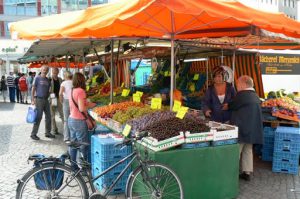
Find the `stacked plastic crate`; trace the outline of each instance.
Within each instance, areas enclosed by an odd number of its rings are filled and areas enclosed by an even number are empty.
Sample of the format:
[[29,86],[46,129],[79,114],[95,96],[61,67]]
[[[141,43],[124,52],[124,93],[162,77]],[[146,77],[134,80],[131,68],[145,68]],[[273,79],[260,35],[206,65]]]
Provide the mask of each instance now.
[[[91,142],[92,174],[94,178],[95,177],[108,168],[116,163],[123,158],[130,154],[132,150],[130,146],[126,146],[121,148],[114,145],[121,142],[121,140],[113,138],[109,136],[99,135],[93,135]],[[118,176],[125,167],[129,161],[125,161],[125,162],[119,165],[109,172],[94,182],[95,187],[100,191],[103,189],[107,189],[111,184],[114,179]],[[117,183],[109,194],[117,194],[124,193],[125,191],[126,182],[130,172],[130,170],[128,170]]]
[[264,127],[264,133],[263,131],[264,139],[262,151],[262,160],[265,161],[271,161],[273,160],[274,144],[274,136],[276,128],[266,127]]
[[297,175],[298,174],[300,146],[300,128],[288,127],[280,127],[282,126],[276,128],[275,135],[274,149],[273,160],[273,172],[277,172],[293,174]]

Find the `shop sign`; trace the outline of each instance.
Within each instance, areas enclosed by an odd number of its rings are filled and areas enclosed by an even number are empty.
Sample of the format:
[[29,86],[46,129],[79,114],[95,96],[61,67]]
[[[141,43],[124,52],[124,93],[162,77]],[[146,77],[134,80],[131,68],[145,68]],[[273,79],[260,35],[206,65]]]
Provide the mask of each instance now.
[[14,46],[16,47],[12,47],[2,48],[1,51],[3,53],[16,53],[18,46]]
[[299,55],[289,54],[260,54],[259,59],[262,74],[273,75],[282,74],[291,75],[300,74],[300,57]]

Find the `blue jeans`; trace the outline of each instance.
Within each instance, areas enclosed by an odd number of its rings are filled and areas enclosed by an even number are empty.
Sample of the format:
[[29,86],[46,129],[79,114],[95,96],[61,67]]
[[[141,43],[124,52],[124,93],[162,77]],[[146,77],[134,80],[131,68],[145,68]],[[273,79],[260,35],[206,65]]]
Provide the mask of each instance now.
[[70,131],[68,125],[68,120],[70,113],[69,101],[68,99],[64,99],[63,102],[63,107],[64,123],[64,141],[69,140],[70,140]]
[[[85,120],[80,120],[69,117],[68,120],[68,124],[70,132],[70,141],[77,141],[84,142],[88,142],[88,129]],[[71,159],[74,162],[78,162],[76,161],[77,155],[77,149],[72,147],[69,147],[69,151]],[[85,146],[81,146],[80,149],[85,159],[87,159],[88,151],[88,147]],[[76,164],[71,162],[71,166],[73,170],[77,169],[77,168]]]
[[7,87],[9,88],[9,92],[10,102],[15,102],[15,87]]

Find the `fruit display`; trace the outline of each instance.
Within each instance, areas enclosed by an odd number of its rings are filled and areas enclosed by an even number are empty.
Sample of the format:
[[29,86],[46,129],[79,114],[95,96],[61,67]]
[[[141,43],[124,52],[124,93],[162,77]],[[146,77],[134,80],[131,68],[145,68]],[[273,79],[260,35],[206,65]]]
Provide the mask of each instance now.
[[113,119],[123,124],[132,119],[140,117],[147,114],[155,112],[155,110],[154,110],[149,107],[129,107],[127,110],[123,111],[117,111],[112,118]]
[[132,128],[132,131],[135,132],[139,132],[141,131],[149,125],[150,125],[158,121],[173,118],[176,116],[176,113],[169,111],[157,111],[143,116],[138,118],[133,119],[127,122]]
[[290,98],[286,96],[284,97],[272,99],[269,99],[265,101],[262,103],[262,107],[272,107],[270,108],[276,107],[285,109],[289,110],[293,112],[299,112],[300,110],[300,104],[296,102]]
[[208,132],[210,129],[204,122],[203,120],[194,119],[190,118],[179,119],[179,118],[174,117],[166,120],[161,120],[154,123],[146,127],[144,130],[145,131],[149,132],[151,137],[153,137],[158,140],[158,141],[167,139],[172,137],[177,136],[181,133],[179,132],[184,132],[188,131],[192,133],[195,133]]
[[93,113],[94,112],[99,116],[102,118],[112,118],[114,114],[118,111],[126,110],[130,107],[143,107],[145,106],[141,103],[129,101],[125,102],[123,102],[110,105],[101,107],[97,107],[93,109]]
[[[103,96],[99,95],[97,98],[93,97],[95,98],[90,98],[91,102],[98,103],[102,105],[108,105],[110,102],[110,96]],[[114,103],[118,103],[122,102],[129,101],[131,97],[129,96],[124,97],[122,96],[114,96],[113,99]]]

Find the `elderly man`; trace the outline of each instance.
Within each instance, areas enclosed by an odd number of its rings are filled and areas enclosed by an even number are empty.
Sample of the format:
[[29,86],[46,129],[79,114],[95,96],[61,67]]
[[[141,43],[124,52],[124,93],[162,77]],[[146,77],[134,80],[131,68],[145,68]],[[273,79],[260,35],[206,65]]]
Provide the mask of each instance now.
[[250,182],[250,175],[253,171],[253,157],[252,148],[253,144],[262,144],[263,138],[263,133],[262,118],[260,100],[255,91],[253,87],[253,81],[251,77],[247,76],[241,76],[237,82],[237,94],[233,101],[229,103],[229,108],[232,112],[231,123],[239,127],[239,132],[240,153],[241,163],[241,171],[240,178]]
[[45,125],[46,129],[45,136],[49,138],[54,138],[55,136],[50,133],[51,129],[51,120],[50,107],[48,97],[49,99],[50,82],[47,76],[49,69],[49,68],[45,65],[41,67],[41,74],[35,78],[32,87],[31,95],[32,97],[32,104],[36,106],[37,112],[37,116],[36,121],[33,127],[32,133],[31,134],[31,138],[34,140],[38,140],[40,139],[37,135],[39,127],[43,114],[44,111],[45,115]]
[[51,132],[55,134],[59,134],[58,129],[57,127],[55,117],[57,111],[62,121],[62,123],[64,123],[64,119],[63,112],[62,104],[59,99],[59,93],[62,80],[59,76],[58,78],[59,70],[58,68],[53,68],[50,82],[51,82],[50,94],[51,96],[52,94],[50,103],[51,119],[51,124],[52,124],[51,128]]

